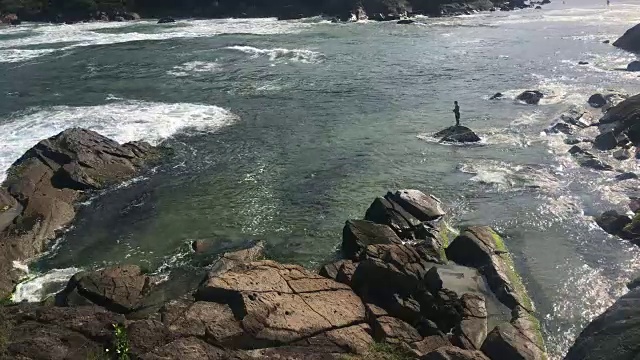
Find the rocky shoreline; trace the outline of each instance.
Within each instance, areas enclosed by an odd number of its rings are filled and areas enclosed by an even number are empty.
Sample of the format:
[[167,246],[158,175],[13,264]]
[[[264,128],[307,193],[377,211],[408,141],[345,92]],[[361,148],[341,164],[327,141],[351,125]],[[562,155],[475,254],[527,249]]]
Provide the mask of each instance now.
[[[250,18],[275,17],[281,20],[297,19],[320,16],[337,21],[356,21],[369,19],[379,21],[397,21],[418,15],[435,16],[449,16],[469,14],[481,11],[507,11],[549,4],[549,0],[534,1],[516,0],[429,0],[376,0],[356,1],[350,0],[309,2],[305,0],[298,0],[284,3],[278,2],[242,2],[222,0],[211,3],[195,1],[189,2],[168,1],[161,3],[149,1],[137,1],[132,4],[124,1],[106,2],[102,0],[84,0],[71,4],[56,1],[48,2],[37,0],[31,0],[17,3],[9,2],[0,2],[0,24],[18,25],[23,21],[62,23],[70,23],[90,21],[121,21],[138,20],[142,18],[158,18],[166,20],[176,18]],[[411,23],[404,21],[400,23]]]
[[[324,266],[318,272],[265,259],[264,244],[258,243],[252,247],[223,255],[207,268],[208,273],[199,285],[172,299],[156,295],[174,280],[162,281],[143,272],[138,266],[123,265],[75,274],[61,292],[41,303],[11,304],[0,308],[0,353],[4,358],[19,359],[133,358],[138,359],[303,359],[366,359],[391,353],[409,358],[432,359],[546,359],[544,344],[534,309],[501,237],[489,227],[468,227],[455,237],[445,221],[446,213],[439,199],[416,190],[400,190],[375,199],[362,220],[348,220],[343,230],[342,251],[344,259]],[[94,132],[75,127],[39,143],[12,165],[2,191],[2,236],[0,240],[0,267],[13,274],[1,283],[4,298],[22,276],[14,268],[14,261],[26,261],[42,252],[58,230],[70,225],[74,216],[73,204],[87,194],[132,177],[158,158],[162,150],[143,143],[118,144]]]

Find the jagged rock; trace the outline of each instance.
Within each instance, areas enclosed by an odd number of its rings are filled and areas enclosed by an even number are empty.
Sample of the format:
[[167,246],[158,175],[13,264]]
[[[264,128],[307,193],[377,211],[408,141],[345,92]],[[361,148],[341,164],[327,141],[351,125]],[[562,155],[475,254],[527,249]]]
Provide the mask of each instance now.
[[132,265],[117,266],[94,272],[82,272],[73,276],[64,290],[56,296],[56,303],[60,306],[74,306],[92,304],[96,304],[116,313],[127,314],[137,310],[143,305],[143,301],[151,288],[150,278],[142,272],[138,266]]
[[363,303],[348,286],[309,272],[300,266],[284,265],[269,261],[259,261],[238,266],[216,277],[208,279],[198,290],[195,295],[197,301],[209,301],[228,305],[239,320],[244,333],[241,346],[245,348],[266,347],[289,343],[309,337],[313,335],[343,327],[365,323],[365,312]]
[[604,151],[611,150],[617,147],[619,143],[618,137],[612,132],[607,132],[597,136],[594,141],[594,147],[599,150]]
[[637,349],[640,338],[640,289],[636,288],[620,298],[608,309],[594,320],[584,329],[566,355],[564,360],[590,360],[613,359],[634,359],[637,355]]
[[539,103],[540,101],[544,96],[545,95],[541,92],[536,90],[530,90],[524,92],[517,96],[517,100],[525,102],[526,104],[535,105]]
[[481,140],[470,128],[463,126],[452,126],[436,133],[432,136],[442,139],[440,141],[446,142],[465,143],[471,143],[478,142]]
[[618,149],[620,150],[616,150],[613,154],[613,157],[618,160],[620,160],[622,161],[630,159],[632,155],[629,149]]
[[170,17],[166,17],[159,19],[158,24],[172,23],[176,22],[174,21],[176,20]]
[[362,220],[348,220],[343,230],[342,252],[346,258],[357,260],[360,256],[361,252],[369,245],[376,244],[402,244],[401,240],[389,226],[377,224],[370,221]]
[[0,188],[0,232],[12,224],[13,220],[20,214],[23,208],[16,200],[4,188]]
[[[131,178],[149,161],[156,159],[159,155],[159,151],[148,144],[137,142],[121,145],[95,132],[78,128],[73,128],[40,142],[29,150],[11,166],[7,173],[7,178],[3,185],[11,196],[24,207],[0,236],[0,243],[8,245],[0,248],[0,266],[7,267],[6,263],[34,258],[47,248],[48,241],[56,237],[56,231],[70,224],[75,216],[74,204],[83,196],[86,190],[101,189],[111,184]],[[0,296],[5,297],[12,289],[17,277],[13,273],[0,279]]]
[[490,332],[480,350],[491,359],[529,360],[539,360],[546,359],[544,352],[519,331],[520,330],[508,323],[504,323],[499,325]]
[[638,134],[638,129],[640,122],[640,94],[638,94],[629,98],[610,108],[600,120],[598,125],[602,133],[608,132],[612,132],[617,135],[622,133],[626,134],[633,144],[640,144],[640,134]]
[[401,239],[415,239],[428,240],[436,255],[442,246],[438,231],[434,226],[434,222],[440,219],[444,213],[442,210],[440,200],[432,196],[423,193],[417,190],[400,190],[394,193],[389,192],[383,197],[376,198],[365,214],[365,219],[374,223],[387,225],[393,229]]
[[600,108],[604,107],[607,103],[606,99],[602,94],[598,93],[591,96],[588,100],[589,105],[592,107],[596,108]]
[[633,61],[627,65],[627,71],[635,72],[640,71],[640,61]]
[[596,223],[606,232],[613,235],[620,235],[625,227],[633,221],[627,216],[619,214],[616,210],[612,210],[604,213],[596,219]]
[[495,94],[488,99],[493,100],[498,100],[502,98],[503,96],[503,94],[499,92]]
[[350,260],[341,260],[336,262],[328,264],[322,267],[320,271],[320,275],[350,286],[352,285],[352,278],[358,264]]
[[[420,358],[420,360],[490,360],[482,352],[478,351],[473,351],[465,350],[451,346],[446,347],[442,347]],[[496,358],[497,359],[507,359],[511,360],[510,358],[502,357]]]

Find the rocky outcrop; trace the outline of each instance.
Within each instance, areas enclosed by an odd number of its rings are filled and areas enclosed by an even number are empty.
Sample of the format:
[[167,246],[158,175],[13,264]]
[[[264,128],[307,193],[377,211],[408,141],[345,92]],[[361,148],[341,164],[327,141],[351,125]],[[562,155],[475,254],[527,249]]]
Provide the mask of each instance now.
[[94,272],[82,272],[74,275],[67,285],[66,289],[56,296],[56,303],[60,306],[76,306],[96,304],[116,313],[125,314],[131,313],[141,308],[146,295],[150,292],[152,284],[150,278],[142,272],[138,266],[131,265],[127,266],[117,266]]
[[615,359],[631,359],[637,356],[640,337],[640,289],[635,288],[621,298],[605,312],[594,320],[584,329],[566,355],[565,360],[592,360]]
[[531,105],[535,105],[539,103],[542,98],[544,98],[544,94],[542,92],[535,90],[529,90],[522,93],[516,97],[516,100],[521,101],[527,104]]
[[613,167],[602,160],[590,152],[575,144],[568,152],[570,153],[580,166],[596,170],[607,171],[613,171]]
[[640,23],[625,32],[622,36],[613,43],[613,46],[617,47],[624,50],[636,53],[640,53]]
[[624,135],[635,145],[640,144],[640,94],[629,98],[610,108],[600,120],[598,124],[601,133],[605,133],[610,132],[617,136]]
[[467,127],[463,126],[453,126],[440,131],[433,135],[435,138],[439,138],[441,142],[466,143],[473,143],[478,142],[481,140],[472,130]]
[[[0,345],[0,354],[4,352],[11,358],[47,359],[89,358],[101,355],[106,350],[125,349],[130,359],[311,359],[378,358],[376,341],[407,354],[408,358],[438,359],[503,360],[506,353],[527,360],[541,359],[544,354],[537,323],[532,315],[533,307],[515,271],[501,238],[488,227],[473,227],[465,230],[445,251],[448,235],[443,219],[446,215],[440,200],[416,190],[400,190],[376,199],[366,213],[367,220],[350,220],[345,226],[343,240],[344,252],[349,258],[325,265],[318,274],[300,266],[263,260],[264,243],[259,242],[250,248],[224,254],[207,267],[209,271],[194,293],[165,301],[159,309],[137,311],[148,306],[148,299],[158,286],[136,266],[118,266],[75,274],[53,304],[18,304],[10,309],[7,322],[4,309],[0,306],[0,324],[8,324],[10,334]],[[490,317],[500,324],[489,332]],[[447,262],[446,255],[467,267]]]
[[[0,235],[0,270],[7,273],[11,272],[12,262],[32,258],[45,250],[48,242],[56,236],[56,232],[71,223],[75,216],[74,204],[85,196],[88,191],[99,190],[132,177],[142,169],[148,162],[156,160],[160,155],[159,150],[146,143],[134,142],[121,145],[95,132],[78,128],[73,128],[40,142],[29,150],[11,166],[7,173],[7,178],[4,183],[1,197],[8,207],[0,216],[4,228]],[[12,290],[18,275],[14,275],[0,278],[0,296],[5,296]],[[9,194],[15,201],[8,199]]]

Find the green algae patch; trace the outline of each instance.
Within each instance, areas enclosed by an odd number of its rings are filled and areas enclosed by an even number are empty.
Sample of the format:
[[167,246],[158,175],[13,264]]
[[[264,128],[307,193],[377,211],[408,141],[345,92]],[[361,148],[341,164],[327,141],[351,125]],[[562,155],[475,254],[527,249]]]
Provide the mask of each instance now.
[[522,303],[525,308],[524,312],[527,320],[529,321],[531,325],[530,329],[535,336],[535,340],[536,344],[541,350],[545,351],[544,359],[547,359],[544,341],[540,322],[531,312],[535,311],[534,305],[519,274],[516,269],[512,258],[501,236],[492,229],[490,230],[495,246],[495,248],[505,265],[505,269],[504,269],[516,295]]
[[366,353],[362,355],[345,355],[341,357],[341,360],[407,360],[416,359],[415,355],[408,350],[396,345],[382,342],[374,342]]
[[439,232],[441,243],[441,247],[439,251],[441,260],[445,262],[449,262],[446,254],[446,250],[456,236],[459,235],[444,219],[439,224],[438,230]]

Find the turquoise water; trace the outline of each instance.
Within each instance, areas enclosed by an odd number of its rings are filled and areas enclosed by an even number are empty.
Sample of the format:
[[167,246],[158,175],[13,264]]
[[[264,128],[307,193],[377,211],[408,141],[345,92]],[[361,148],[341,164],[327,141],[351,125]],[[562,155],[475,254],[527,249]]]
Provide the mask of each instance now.
[[[124,262],[141,264],[151,272],[189,277],[195,266],[206,264],[218,253],[258,239],[266,239],[270,258],[316,267],[335,256],[344,220],[362,217],[374,197],[396,188],[416,188],[436,195],[448,205],[453,225],[488,224],[502,232],[537,307],[553,357],[561,356],[583,326],[623,292],[625,283],[636,273],[640,251],[621,240],[610,238],[595,226],[591,216],[610,208],[624,209],[626,197],[638,183],[612,183],[613,175],[579,169],[567,155],[562,137],[540,135],[569,105],[583,105],[590,94],[610,88],[634,94],[640,90],[636,75],[616,70],[635,58],[601,42],[613,39],[640,20],[640,3],[616,3],[606,12],[599,2],[567,1],[568,5],[554,4],[546,10],[487,14],[445,19],[422,19],[414,27],[387,23],[331,24],[320,19],[280,22],[271,19],[181,21],[174,25],[157,25],[152,21],[66,25],[32,25],[0,29],[0,169],[4,170],[35,142],[71,126],[85,126],[122,141],[141,139],[174,147],[175,155],[151,172],[85,203],[75,224],[44,257],[29,265],[33,275],[45,274],[23,287],[22,297],[36,300],[76,270]],[[435,143],[429,135],[453,123],[453,100],[461,103],[462,123],[477,131],[484,141],[476,146],[454,146]],[[513,100],[521,90],[538,89],[548,95],[539,106],[525,106]],[[204,240],[210,245],[205,254],[193,255],[189,247],[192,240]],[[507,94],[503,101],[487,100],[497,91]],[[615,166],[634,169],[634,160]]]

